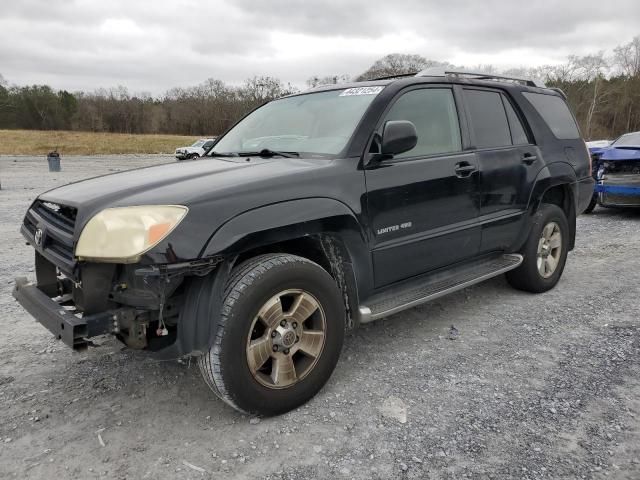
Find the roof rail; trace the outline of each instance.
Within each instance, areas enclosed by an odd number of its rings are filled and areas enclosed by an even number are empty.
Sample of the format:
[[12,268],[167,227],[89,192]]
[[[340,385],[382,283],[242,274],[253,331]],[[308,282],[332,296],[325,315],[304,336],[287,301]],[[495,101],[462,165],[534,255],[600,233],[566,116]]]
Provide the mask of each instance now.
[[566,100],[568,99],[566,94],[565,93],[562,89],[555,87],[549,87],[549,89],[558,93]]
[[418,72],[407,72],[409,73],[404,73],[392,75],[378,77],[369,79],[361,80],[359,81],[369,81],[386,80],[400,78],[409,77],[413,77],[418,76]]
[[543,88],[547,87],[542,80],[536,79],[529,79],[495,74],[487,72],[475,72],[459,70],[456,70],[444,67],[432,67],[421,71],[416,74],[416,77],[457,77],[459,78],[468,77],[479,80],[503,81],[522,84],[523,85]]

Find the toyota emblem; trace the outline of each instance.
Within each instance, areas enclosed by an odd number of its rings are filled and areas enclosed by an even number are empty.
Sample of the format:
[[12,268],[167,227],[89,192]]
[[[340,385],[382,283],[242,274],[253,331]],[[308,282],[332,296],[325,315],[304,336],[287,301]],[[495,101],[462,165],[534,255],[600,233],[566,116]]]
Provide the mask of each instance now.
[[37,228],[34,235],[34,239],[36,246],[41,247],[42,245],[43,235],[43,231],[39,228]]

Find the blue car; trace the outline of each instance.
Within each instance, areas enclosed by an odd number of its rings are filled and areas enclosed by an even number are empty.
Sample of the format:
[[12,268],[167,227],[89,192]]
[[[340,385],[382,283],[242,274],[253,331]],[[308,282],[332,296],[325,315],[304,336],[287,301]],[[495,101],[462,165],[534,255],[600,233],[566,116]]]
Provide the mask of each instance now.
[[596,181],[593,201],[584,213],[589,213],[597,204],[606,207],[640,207],[640,132],[633,132],[622,135],[608,146],[594,146],[589,149],[594,161],[593,168]]

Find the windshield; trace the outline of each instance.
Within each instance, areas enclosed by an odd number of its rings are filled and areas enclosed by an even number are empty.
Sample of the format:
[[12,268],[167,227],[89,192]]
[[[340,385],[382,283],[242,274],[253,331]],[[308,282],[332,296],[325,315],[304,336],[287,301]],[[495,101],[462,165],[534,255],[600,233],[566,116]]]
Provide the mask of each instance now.
[[306,94],[275,100],[259,108],[247,116],[231,130],[213,147],[217,154],[245,152],[259,152],[265,150],[325,155],[334,155],[343,150],[368,106],[383,87],[377,86],[344,89]]
[[199,140],[198,140],[190,146],[193,147],[200,147],[204,145],[205,141],[206,140],[201,139]]
[[612,145],[615,146],[629,146],[640,147],[640,132],[636,132],[632,133],[626,134],[618,138]]

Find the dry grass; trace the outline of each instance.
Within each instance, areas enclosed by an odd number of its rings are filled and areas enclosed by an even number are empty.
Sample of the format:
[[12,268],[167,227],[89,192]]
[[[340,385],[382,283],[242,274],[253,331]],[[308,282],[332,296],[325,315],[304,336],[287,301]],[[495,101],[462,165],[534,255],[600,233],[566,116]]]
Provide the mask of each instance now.
[[192,144],[198,137],[171,135],[147,134],[143,135],[62,131],[1,130],[0,131],[0,154],[15,155],[21,154],[30,155],[43,155],[56,148],[61,155],[128,154],[146,154],[173,153],[177,147],[188,145]]

